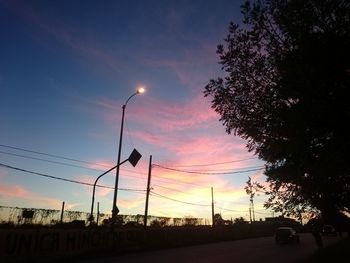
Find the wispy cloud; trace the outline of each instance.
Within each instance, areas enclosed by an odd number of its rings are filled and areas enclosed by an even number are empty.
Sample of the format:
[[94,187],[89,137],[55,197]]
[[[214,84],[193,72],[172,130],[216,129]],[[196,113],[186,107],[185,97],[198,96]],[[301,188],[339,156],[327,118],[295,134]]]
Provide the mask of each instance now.
[[[209,108],[208,103],[202,96],[196,96],[186,102],[177,102],[162,101],[151,98],[144,98],[128,110],[129,125],[133,127],[129,133],[135,140],[151,145],[158,149],[156,161],[162,165],[175,168],[187,165],[220,163],[234,159],[243,159],[251,156],[247,151],[243,140],[226,135],[218,122],[218,115]],[[227,175],[201,174],[216,171],[230,171],[247,166],[250,162],[241,163],[237,162],[224,164],[217,166],[213,166],[178,168],[184,170],[199,170],[198,174],[168,170],[155,167],[152,170],[152,183],[162,187],[155,187],[160,193],[172,198],[182,200],[196,200],[200,201],[207,198],[207,192],[211,185],[216,188],[221,199],[237,200],[246,196],[241,183],[235,184],[233,179],[228,180]],[[119,120],[121,114],[117,114],[116,103],[105,98],[95,102],[98,106],[98,114],[104,118],[107,123],[114,123]],[[154,200],[160,208],[164,201],[154,196]],[[182,189],[186,194],[179,193],[175,189]],[[144,164],[142,169],[147,170],[147,164]],[[136,176],[132,174],[126,174],[127,180],[128,175]],[[169,201],[165,204],[169,205]]]
[[8,184],[1,183],[0,188],[0,194],[3,204],[7,205],[11,205],[14,200],[17,200],[17,203],[23,203],[29,207],[47,208],[54,209],[59,209],[61,205],[61,201],[56,199],[47,197],[37,193],[32,192],[20,185]]
[[122,207],[126,210],[132,209],[141,205],[144,205],[145,201],[145,198],[143,197],[141,198],[136,198],[138,199],[132,198],[133,199],[120,198],[118,201],[118,202],[121,208]]
[[156,68],[161,68],[169,70],[175,74],[180,82],[191,91],[196,92],[201,91],[208,81],[208,76],[215,77],[218,72],[218,68],[217,63],[218,59],[216,53],[216,43],[203,43],[202,45],[194,49],[186,49],[182,50],[182,57],[158,58],[146,58],[141,61],[149,67]]
[[[206,99],[201,96],[197,96],[185,102],[173,102],[146,97],[141,100],[127,111],[127,119],[131,121],[136,122],[146,128],[161,129],[161,131],[177,131],[187,129],[194,127],[198,128],[198,125],[204,125],[216,120],[218,120],[218,115],[211,109]],[[89,103],[96,108],[96,112],[107,121],[113,123],[120,121],[120,110],[117,106],[122,104],[106,98],[100,98],[95,101],[90,101]]]

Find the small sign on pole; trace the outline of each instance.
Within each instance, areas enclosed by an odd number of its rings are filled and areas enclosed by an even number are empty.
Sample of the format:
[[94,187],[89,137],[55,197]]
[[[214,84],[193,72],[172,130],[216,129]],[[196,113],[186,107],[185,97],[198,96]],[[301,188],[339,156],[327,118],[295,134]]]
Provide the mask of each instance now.
[[142,156],[135,148],[130,155],[128,159],[131,164],[135,167],[140,159],[141,159]]

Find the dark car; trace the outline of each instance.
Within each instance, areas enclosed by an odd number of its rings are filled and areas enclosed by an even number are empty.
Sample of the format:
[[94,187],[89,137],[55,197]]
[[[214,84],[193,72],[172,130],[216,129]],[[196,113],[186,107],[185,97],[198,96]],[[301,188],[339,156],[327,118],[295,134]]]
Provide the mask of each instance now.
[[277,244],[290,243],[299,243],[300,241],[299,236],[295,230],[291,227],[278,227],[275,232],[275,240]]

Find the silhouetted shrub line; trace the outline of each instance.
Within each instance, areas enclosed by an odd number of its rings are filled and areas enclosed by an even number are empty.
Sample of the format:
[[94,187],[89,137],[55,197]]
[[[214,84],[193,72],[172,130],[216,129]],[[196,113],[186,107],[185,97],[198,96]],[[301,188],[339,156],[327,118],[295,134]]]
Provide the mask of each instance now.
[[[11,224],[17,227],[24,225],[28,225],[49,226],[62,225],[62,223],[71,224],[75,224],[84,222],[84,225],[89,224],[90,213],[79,211],[64,210],[63,215],[62,222],[60,218],[61,210],[33,208],[25,208],[5,206],[0,206],[0,228],[3,228],[7,223],[9,227]],[[175,226],[180,226],[189,225],[193,226],[204,225],[210,225],[209,219],[199,218],[188,216],[181,218],[175,218],[160,216],[154,216],[150,215],[146,217],[148,226],[156,227]],[[143,227],[144,215],[138,214],[136,215],[118,215],[115,223],[119,226],[132,227]],[[111,214],[99,213],[98,217],[99,219],[99,225],[106,226],[110,224]],[[97,214],[93,216],[97,218]]]
[[272,230],[268,228],[255,227],[251,225],[245,226],[236,226],[217,227],[213,228],[206,226],[189,227],[191,226],[177,227],[149,228],[145,230],[142,228],[117,228],[113,229],[105,227],[67,228],[31,228],[33,229],[20,228],[0,229],[0,262],[50,262],[63,259],[73,261],[78,258],[89,256],[108,256],[138,251],[169,248],[214,242],[234,240],[266,236],[272,236]]

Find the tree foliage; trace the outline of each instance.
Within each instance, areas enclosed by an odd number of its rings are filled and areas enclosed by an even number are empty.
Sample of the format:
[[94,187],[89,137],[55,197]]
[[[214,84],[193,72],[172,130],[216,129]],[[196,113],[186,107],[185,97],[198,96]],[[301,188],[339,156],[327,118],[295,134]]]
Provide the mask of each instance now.
[[235,218],[234,221],[234,225],[237,225],[235,226],[240,225],[245,225],[249,223],[242,217],[238,217],[240,218]]
[[256,181],[252,181],[251,177],[248,177],[248,179],[244,188],[247,194],[250,198],[250,201],[253,201],[255,195],[260,192],[265,192],[265,187],[263,185]]
[[217,213],[215,214],[213,220],[214,218],[214,224],[212,225],[217,226],[223,226],[225,225],[225,221],[222,217],[221,214]]
[[241,25],[233,23],[229,24],[229,33],[222,44],[218,46],[217,51],[224,74],[223,78],[213,79],[206,85],[204,95],[212,97],[212,106],[220,115],[227,132],[240,136],[247,140],[247,147],[266,162],[266,175],[271,188],[266,206],[282,212],[298,215],[310,208],[317,208],[326,215],[331,215],[341,211],[350,211],[350,141],[348,137],[350,131],[348,123],[350,119],[350,30],[350,2],[345,0],[266,0],[246,1],[242,6],[243,21]]

